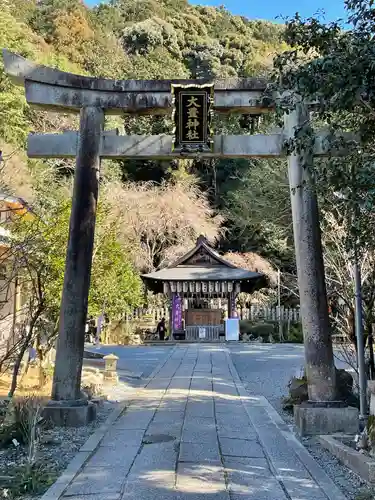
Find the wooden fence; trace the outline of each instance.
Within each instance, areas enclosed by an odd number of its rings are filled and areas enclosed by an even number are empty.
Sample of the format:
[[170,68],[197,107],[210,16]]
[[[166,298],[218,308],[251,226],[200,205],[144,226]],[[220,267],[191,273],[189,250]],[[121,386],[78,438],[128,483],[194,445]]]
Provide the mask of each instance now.
[[[255,320],[282,321],[299,322],[301,319],[299,308],[288,308],[281,306],[279,311],[279,307],[268,307],[257,304],[253,304],[248,308],[238,308],[237,313],[238,317],[243,320]],[[152,321],[158,322],[163,317],[169,320],[169,309],[160,307],[161,308],[139,308],[134,310],[133,314],[129,314],[127,317],[128,320],[142,320],[146,316]]]

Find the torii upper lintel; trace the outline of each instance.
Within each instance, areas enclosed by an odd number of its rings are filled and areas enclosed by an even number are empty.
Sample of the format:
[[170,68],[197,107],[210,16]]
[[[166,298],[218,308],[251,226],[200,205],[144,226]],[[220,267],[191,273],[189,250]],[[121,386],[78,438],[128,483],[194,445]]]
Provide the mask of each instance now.
[[[17,84],[25,86],[27,103],[45,108],[63,109],[78,112],[82,107],[91,106],[101,107],[106,113],[113,114],[133,113],[142,114],[168,114],[172,111],[171,90],[171,84],[199,84],[208,83],[208,80],[115,80],[78,75],[36,64],[6,49],[2,49],[5,71]],[[270,107],[261,102],[262,95],[267,85],[267,80],[260,78],[229,78],[214,80],[215,99],[214,106],[215,111],[224,113],[233,112],[249,114],[257,114],[268,111]]]

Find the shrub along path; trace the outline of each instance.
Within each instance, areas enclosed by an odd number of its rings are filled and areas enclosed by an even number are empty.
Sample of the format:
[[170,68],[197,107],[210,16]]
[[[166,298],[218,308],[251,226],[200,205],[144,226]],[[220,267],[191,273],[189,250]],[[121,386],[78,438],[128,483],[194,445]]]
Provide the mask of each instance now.
[[[166,363],[144,389],[140,390],[128,408],[109,429],[98,447],[64,492],[63,497],[78,500],[258,500],[345,500],[343,495],[290,432],[279,416],[264,397],[248,393],[241,383],[226,346],[222,345],[177,346]],[[45,497],[53,500],[48,491]]]

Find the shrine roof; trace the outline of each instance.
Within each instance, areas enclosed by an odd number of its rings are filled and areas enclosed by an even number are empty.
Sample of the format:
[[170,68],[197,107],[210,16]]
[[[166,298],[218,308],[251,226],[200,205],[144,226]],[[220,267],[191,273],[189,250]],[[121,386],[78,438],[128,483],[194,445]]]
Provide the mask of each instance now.
[[230,268],[223,265],[213,266],[201,266],[179,265],[181,266],[170,268],[165,268],[143,276],[144,278],[157,280],[168,281],[236,281],[262,278],[263,274],[249,271],[239,268]]
[[264,274],[247,270],[236,266],[230,262],[226,260],[208,245],[207,240],[202,236],[200,236],[195,247],[179,259],[169,266],[164,268],[142,276],[147,286],[157,293],[162,292],[162,282],[179,281],[220,281],[241,282],[243,291],[251,293],[255,290],[268,286],[268,279]]

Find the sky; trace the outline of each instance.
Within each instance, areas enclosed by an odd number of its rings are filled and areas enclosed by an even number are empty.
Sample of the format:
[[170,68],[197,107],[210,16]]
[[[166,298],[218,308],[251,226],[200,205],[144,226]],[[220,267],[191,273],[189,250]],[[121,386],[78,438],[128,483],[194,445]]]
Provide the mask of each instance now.
[[[326,22],[345,17],[344,4],[344,0],[248,0],[200,0],[198,1],[190,0],[190,3],[196,4],[216,6],[223,5],[233,14],[242,15],[252,19],[266,19],[272,21],[282,22],[282,19],[276,19],[280,16],[287,17],[293,16],[298,11],[302,17],[310,17],[320,10],[326,11],[323,18]],[[94,5],[100,2],[97,0],[84,0],[87,5]]]

